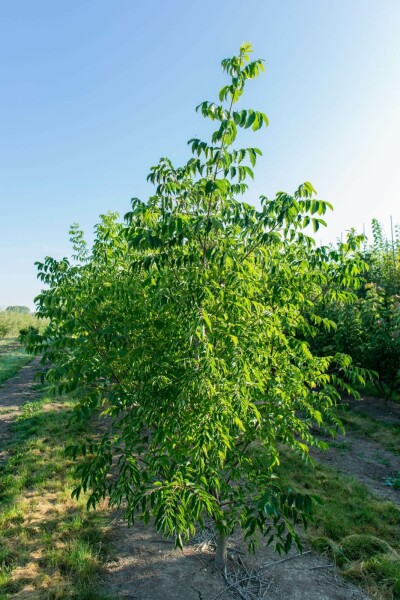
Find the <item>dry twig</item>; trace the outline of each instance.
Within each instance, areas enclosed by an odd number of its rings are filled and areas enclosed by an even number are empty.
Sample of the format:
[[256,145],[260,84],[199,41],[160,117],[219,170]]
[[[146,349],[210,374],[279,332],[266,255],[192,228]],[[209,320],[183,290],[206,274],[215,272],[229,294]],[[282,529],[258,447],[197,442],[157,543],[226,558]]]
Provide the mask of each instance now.
[[284,558],[277,561],[273,561],[262,566],[261,569],[267,568],[290,560],[304,556],[312,552],[311,550],[305,552],[297,554],[293,556]]

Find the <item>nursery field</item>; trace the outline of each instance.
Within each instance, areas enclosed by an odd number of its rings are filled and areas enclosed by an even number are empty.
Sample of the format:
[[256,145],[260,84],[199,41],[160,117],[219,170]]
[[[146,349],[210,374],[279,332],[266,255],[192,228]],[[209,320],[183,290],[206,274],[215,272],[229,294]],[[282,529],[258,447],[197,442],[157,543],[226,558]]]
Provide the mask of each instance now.
[[10,341],[0,356],[0,368],[19,352],[25,359],[19,363],[19,371],[0,386],[0,598],[87,599],[149,598],[213,600],[219,598],[326,599],[367,598],[387,599],[400,598],[400,446],[400,405],[371,397],[345,404],[340,412],[347,433],[330,440],[327,452],[314,451],[315,467],[288,450],[282,449],[281,476],[287,483],[319,495],[323,501],[306,533],[300,533],[304,544],[303,555],[293,550],[286,556],[279,557],[268,548],[260,548],[254,556],[248,554],[240,532],[229,540],[227,569],[223,574],[214,569],[212,554],[215,538],[213,527],[209,524],[180,550],[174,548],[172,541],[161,537],[143,523],[127,528],[119,511],[109,509],[105,502],[95,510],[87,511],[84,497],[71,500],[71,493],[76,483],[71,459],[66,457],[64,447],[83,435],[99,435],[95,417],[85,424],[67,426],[75,400],[66,396],[50,399],[45,387],[33,382],[33,376],[39,367],[37,361],[28,362],[17,342]]

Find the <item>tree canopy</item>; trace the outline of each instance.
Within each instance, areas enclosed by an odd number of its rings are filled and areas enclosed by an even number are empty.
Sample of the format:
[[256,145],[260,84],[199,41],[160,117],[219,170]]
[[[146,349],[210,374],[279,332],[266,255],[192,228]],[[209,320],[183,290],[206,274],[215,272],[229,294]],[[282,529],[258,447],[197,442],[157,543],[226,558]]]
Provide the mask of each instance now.
[[89,507],[108,497],[112,505],[123,506],[128,521],[154,519],[155,528],[181,546],[209,516],[219,532],[218,564],[225,562],[226,537],[240,525],[253,550],[261,534],[281,552],[299,540],[293,526],[300,518],[305,524],[312,510],[313,499],[292,489],[282,489],[276,474],[282,444],[307,458],[309,446],[320,444],[312,431],[316,423],[332,432],[339,426],[333,410],[341,389],[350,390],[349,382],[363,378],[346,354],[313,355],[307,340],[321,328],[332,329],[336,324],[314,311],[315,300],[323,295],[326,300],[351,302],[363,265],[356,253],[362,238],[351,233],[339,252],[329,247],[317,247],[308,230],[325,226],[324,216],[332,205],[317,198],[312,184],[304,182],[293,194],[278,192],[275,198],[260,197],[257,208],[241,199],[261,152],[255,147],[238,148],[236,141],[240,129],[258,130],[269,125],[265,113],[237,106],[248,82],[264,71],[263,60],[250,60],[251,45],[243,44],[238,55],[221,61],[228,79],[216,102],[203,101],[196,110],[216,125],[210,141],[188,140],[192,156],[183,166],[176,167],[165,157],[149,173],[156,192],[145,202],[135,198],[123,224],[115,214],[104,215],[96,227],[93,247],[89,249],[77,224],[71,228],[74,257],[58,260],[48,257],[38,265],[39,275],[46,287],[36,299],[38,316],[51,319],[44,334],[28,333],[24,342],[49,365],[46,378],[58,393],[79,391],[75,417],[101,416],[104,432],[99,440],[70,448],[72,456],[82,455],[77,468],[82,480],[73,495],[89,491]]
[[321,316],[334,320],[337,326],[334,330],[320,332],[312,342],[314,350],[323,354],[331,350],[348,353],[355,364],[374,371],[373,380],[378,392],[387,401],[400,392],[400,231],[397,226],[391,241],[386,238],[380,225],[375,219],[372,224],[373,236],[372,244],[363,244],[359,257],[369,266],[364,275],[363,283],[357,291],[356,301],[350,304],[339,300],[333,304],[321,298],[318,311]]
[[15,306],[7,306],[5,310],[7,312],[12,312],[22,314],[30,314],[30,310],[29,307],[17,305]]

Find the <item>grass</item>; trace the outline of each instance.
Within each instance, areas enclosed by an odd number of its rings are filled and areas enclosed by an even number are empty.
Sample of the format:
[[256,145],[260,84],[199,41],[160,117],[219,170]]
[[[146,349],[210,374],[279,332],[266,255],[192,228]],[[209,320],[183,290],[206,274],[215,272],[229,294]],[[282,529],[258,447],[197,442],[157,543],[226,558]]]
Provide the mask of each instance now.
[[400,438],[398,425],[384,422],[367,415],[356,413],[348,409],[340,412],[340,418],[344,425],[347,432],[353,431],[375,441],[391,452],[400,454]]
[[363,485],[318,462],[314,468],[309,464],[305,464],[298,455],[284,451],[280,471],[281,480],[299,490],[318,495],[323,499],[324,505],[316,507],[314,521],[307,533],[311,545],[319,551],[327,552],[340,568],[345,576],[361,585],[372,598],[388,600],[400,600],[400,508],[391,503],[380,500],[371,495]]
[[5,338],[0,341],[0,385],[18,372],[20,368],[26,364],[31,360],[30,356],[26,354],[24,350],[16,338]]
[[67,430],[73,403],[67,399],[50,402],[45,396],[40,399],[25,404],[14,426],[13,440],[7,449],[9,457],[7,463],[0,466],[0,600],[5,600],[9,595],[24,591],[44,600],[72,599],[79,600],[98,600],[106,598],[98,589],[98,575],[107,556],[107,547],[105,533],[108,512],[104,509],[87,513],[84,499],[72,501],[70,496],[75,483],[71,461],[65,456],[64,447],[78,437],[89,434],[88,426],[74,426]]

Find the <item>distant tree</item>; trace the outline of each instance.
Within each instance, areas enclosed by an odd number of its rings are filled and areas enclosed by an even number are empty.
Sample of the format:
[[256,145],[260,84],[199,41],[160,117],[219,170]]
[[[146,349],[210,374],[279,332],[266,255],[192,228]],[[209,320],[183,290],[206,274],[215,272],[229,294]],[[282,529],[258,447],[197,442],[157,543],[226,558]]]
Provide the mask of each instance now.
[[330,204],[316,198],[311,183],[302,184],[293,195],[279,191],[275,199],[261,198],[260,209],[240,200],[260,152],[257,148],[234,148],[238,128],[257,130],[268,123],[265,114],[251,109],[234,109],[247,83],[263,70],[262,60],[250,61],[251,45],[243,44],[238,55],[221,62],[230,81],[219,93],[219,103],[203,102],[197,110],[218,125],[209,143],[196,138],[189,141],[193,156],[180,168],[164,157],[148,176],[157,189],[147,203],[134,198],[124,226],[115,215],[105,215],[97,226],[94,247],[89,251],[78,226],[72,227],[73,260],[46,258],[37,268],[46,288],[37,298],[37,315],[51,320],[43,335],[31,331],[24,339],[29,350],[43,354],[43,363],[49,362],[46,378],[58,393],[80,389],[77,419],[99,411],[104,420],[104,433],[98,442],[80,443],[70,451],[72,456],[83,455],[78,470],[81,480],[73,495],[89,491],[89,508],[108,495],[112,505],[122,506],[129,524],[139,517],[148,524],[153,516],[155,528],[181,546],[208,515],[214,521],[218,536],[216,564],[225,565],[228,537],[238,527],[242,528],[253,550],[260,535],[287,553],[293,541],[300,543],[294,524],[309,519],[314,499],[291,489],[283,489],[276,475],[281,443],[307,458],[309,446],[319,444],[312,431],[316,422],[331,430],[338,426],[333,408],[340,397],[337,388],[349,390],[348,378],[361,377],[346,354],[313,355],[305,336],[333,325],[313,312],[313,300],[323,294],[327,298],[353,298],[342,286],[355,284],[363,262],[355,258],[360,239],[352,236],[340,254],[327,247],[318,248],[304,230],[310,225],[317,231]]
[[7,312],[12,312],[20,314],[30,314],[30,310],[28,307],[24,306],[9,306],[4,310]]
[[[349,304],[339,299],[333,303],[321,298],[319,304],[320,315],[333,320],[337,326],[329,331],[321,331],[312,341],[313,348],[323,354],[330,351],[345,352],[351,356],[355,364],[375,372],[373,380],[379,394],[387,401],[400,393],[400,231],[398,227],[394,229],[392,240],[386,237],[379,222],[375,220],[372,223],[373,236],[372,245],[365,244],[360,256],[369,267],[363,274],[363,283],[358,289],[355,301]],[[340,243],[337,252],[342,252]]]
[[400,295],[400,226],[396,225],[392,231],[391,239],[385,235],[381,222],[380,224],[375,218],[372,222],[372,230],[373,236],[372,243],[364,248],[364,258],[369,265],[369,269],[366,275],[367,280],[380,288],[384,293],[386,298]]
[[2,339],[9,333],[10,329],[8,322],[3,318],[2,317],[0,312],[0,339]]

